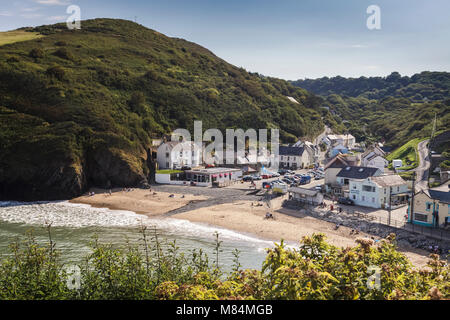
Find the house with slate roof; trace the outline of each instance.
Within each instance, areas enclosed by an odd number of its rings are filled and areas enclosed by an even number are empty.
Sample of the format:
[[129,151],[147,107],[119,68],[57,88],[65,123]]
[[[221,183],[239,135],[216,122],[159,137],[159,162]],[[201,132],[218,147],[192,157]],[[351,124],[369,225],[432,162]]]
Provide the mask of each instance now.
[[414,224],[430,227],[439,227],[444,228],[450,226],[450,191],[441,191],[431,189],[427,190],[423,190],[415,194],[414,198],[413,213],[411,213],[411,204],[409,205],[407,213],[408,213],[408,221]]
[[279,146],[279,162],[280,168],[284,168],[292,170],[295,170],[309,167],[309,166],[314,164],[314,157],[303,147]]
[[[348,166],[340,170],[336,177],[338,185],[341,187],[341,195],[351,198],[357,205],[365,205],[375,203],[375,200],[372,199],[374,190],[372,185],[368,188],[362,187],[362,182],[370,177],[379,176],[383,173],[377,168],[362,167],[352,166]],[[366,197],[370,196],[370,201],[368,202]],[[352,197],[350,194],[350,190],[353,190]],[[353,195],[357,195],[354,198]],[[366,193],[370,192],[370,194]]]

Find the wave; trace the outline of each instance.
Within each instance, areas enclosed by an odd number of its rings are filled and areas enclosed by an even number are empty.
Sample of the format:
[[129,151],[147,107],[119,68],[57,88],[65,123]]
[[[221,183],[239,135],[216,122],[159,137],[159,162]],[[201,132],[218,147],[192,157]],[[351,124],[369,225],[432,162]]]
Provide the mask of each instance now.
[[75,204],[67,201],[26,203],[9,201],[10,202],[0,202],[0,221],[11,223],[35,226],[44,226],[50,224],[54,227],[81,228],[91,227],[138,228],[141,226],[153,227],[167,234],[175,236],[203,239],[209,242],[213,239],[213,234],[218,231],[220,239],[228,242],[239,243],[244,242],[262,252],[269,247],[273,247],[273,242],[227,229],[200,223],[193,223],[189,221],[171,218],[153,218],[130,211],[120,210],[113,210],[106,208],[96,208],[86,204]]

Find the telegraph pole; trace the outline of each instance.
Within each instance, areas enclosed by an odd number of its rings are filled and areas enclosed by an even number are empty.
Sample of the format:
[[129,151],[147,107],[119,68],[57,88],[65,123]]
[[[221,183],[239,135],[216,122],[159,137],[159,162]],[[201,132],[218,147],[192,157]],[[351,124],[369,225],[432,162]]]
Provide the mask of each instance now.
[[412,192],[412,196],[410,200],[411,201],[410,206],[410,216],[409,216],[411,224],[413,222],[414,208],[414,202],[416,190],[415,191],[416,173],[417,172],[413,171],[413,177]]
[[392,192],[392,188],[390,185],[389,198],[389,206],[388,210],[389,208],[388,224],[390,227],[391,223],[391,210],[392,212],[391,205],[391,200]]

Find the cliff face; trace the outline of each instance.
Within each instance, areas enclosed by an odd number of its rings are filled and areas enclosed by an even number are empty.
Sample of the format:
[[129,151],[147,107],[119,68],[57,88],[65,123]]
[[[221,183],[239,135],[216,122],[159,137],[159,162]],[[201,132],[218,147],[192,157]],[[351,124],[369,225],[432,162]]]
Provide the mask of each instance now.
[[[203,128],[244,128],[280,128],[280,136],[284,142],[294,142],[299,137],[316,135],[323,131],[325,114],[317,97],[280,79],[267,78],[230,65],[206,49],[185,40],[171,38],[129,21],[108,19],[82,21],[82,30],[67,30],[65,23],[28,29],[43,37],[0,46],[0,199],[15,200],[51,200],[72,198],[94,186],[104,188],[142,186],[153,176],[154,164],[147,153],[153,139],[178,128],[185,128],[192,131],[194,120],[203,120]],[[289,102],[287,96],[294,98],[298,103]]]

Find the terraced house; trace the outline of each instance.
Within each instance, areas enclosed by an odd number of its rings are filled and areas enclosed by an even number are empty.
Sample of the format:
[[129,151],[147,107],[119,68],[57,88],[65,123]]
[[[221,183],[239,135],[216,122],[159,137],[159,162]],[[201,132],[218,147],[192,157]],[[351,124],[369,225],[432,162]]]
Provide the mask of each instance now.
[[413,214],[411,214],[411,203],[408,208],[408,221],[414,224],[430,227],[447,227],[450,223],[450,192],[428,189],[430,190],[424,190],[414,195]]
[[279,149],[279,163],[281,168],[287,168],[293,170],[301,169],[302,168],[306,168],[314,164],[314,156],[307,151],[304,147],[300,147],[280,146]]

